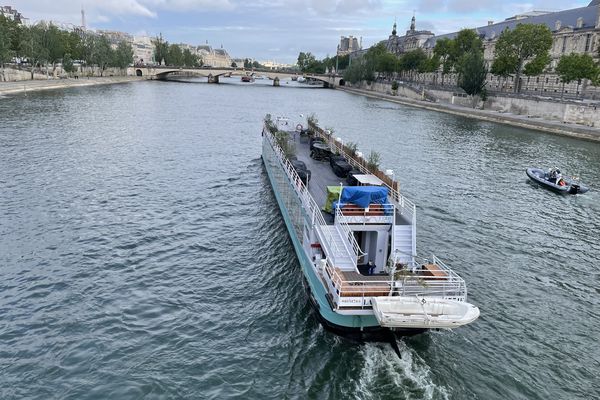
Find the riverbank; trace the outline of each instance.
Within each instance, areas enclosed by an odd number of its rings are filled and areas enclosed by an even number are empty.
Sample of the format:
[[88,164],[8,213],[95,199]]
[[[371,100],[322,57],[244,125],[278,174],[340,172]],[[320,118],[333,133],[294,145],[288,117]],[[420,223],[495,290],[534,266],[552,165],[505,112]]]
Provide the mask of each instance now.
[[116,77],[97,77],[73,79],[74,78],[66,79],[34,80],[11,82],[0,82],[0,96],[12,94],[25,93],[35,91],[58,89],[87,86],[123,83],[144,80],[147,78],[143,78],[134,76],[120,76]]
[[381,99],[400,104],[472,118],[514,126],[536,130],[593,141],[600,142],[600,129],[580,125],[563,123],[558,121],[543,120],[536,118],[532,118],[527,116],[495,111],[468,108],[451,104],[437,103],[395,96],[367,90],[340,86],[339,89],[352,93],[364,95],[368,97]]

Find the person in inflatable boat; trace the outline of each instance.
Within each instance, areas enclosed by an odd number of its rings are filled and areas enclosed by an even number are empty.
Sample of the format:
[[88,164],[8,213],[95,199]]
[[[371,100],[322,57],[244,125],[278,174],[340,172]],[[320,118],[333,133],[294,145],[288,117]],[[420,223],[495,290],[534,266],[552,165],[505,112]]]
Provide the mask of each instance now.
[[564,186],[566,184],[562,177],[560,170],[556,168],[555,168],[550,171],[550,177],[549,181],[556,184],[560,186]]

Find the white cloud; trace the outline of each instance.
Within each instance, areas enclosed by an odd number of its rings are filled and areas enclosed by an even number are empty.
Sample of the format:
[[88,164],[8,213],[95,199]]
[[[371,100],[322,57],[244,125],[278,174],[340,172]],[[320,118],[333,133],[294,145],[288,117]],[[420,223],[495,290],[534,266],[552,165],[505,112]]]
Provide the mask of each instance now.
[[195,11],[201,12],[206,11],[229,11],[234,9],[236,7],[228,0],[139,0],[149,8],[176,12]]

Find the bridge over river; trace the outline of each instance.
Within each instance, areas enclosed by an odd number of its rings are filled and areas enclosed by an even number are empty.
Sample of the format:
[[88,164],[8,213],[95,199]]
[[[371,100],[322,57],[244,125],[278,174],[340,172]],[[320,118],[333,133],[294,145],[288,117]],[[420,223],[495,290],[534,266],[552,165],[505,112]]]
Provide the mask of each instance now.
[[[164,67],[129,67],[127,73],[132,76],[143,76],[152,79],[165,80],[171,77],[198,77],[207,78],[209,83],[219,83],[219,77],[241,76],[265,76],[272,80],[274,86],[278,86],[280,80],[293,78],[299,75],[291,72],[267,71],[249,71],[244,69],[224,68],[186,68]],[[303,74],[305,78],[323,82],[324,87],[332,88],[336,86],[344,86],[344,81],[342,77],[333,75],[317,74]]]

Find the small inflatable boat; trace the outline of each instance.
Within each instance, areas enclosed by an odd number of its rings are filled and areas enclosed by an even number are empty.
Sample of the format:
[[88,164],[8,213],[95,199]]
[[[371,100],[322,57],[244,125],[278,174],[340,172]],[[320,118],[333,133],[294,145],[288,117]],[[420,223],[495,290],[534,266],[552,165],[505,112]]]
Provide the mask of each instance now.
[[526,173],[529,178],[539,184],[558,193],[570,194],[586,193],[590,188],[582,184],[578,180],[566,177],[561,178],[558,183],[551,177],[551,173],[539,168],[527,168]]

